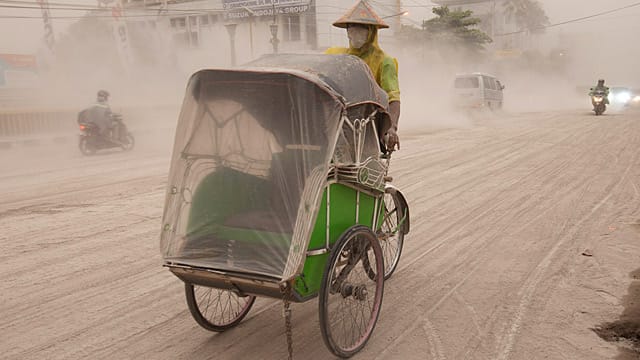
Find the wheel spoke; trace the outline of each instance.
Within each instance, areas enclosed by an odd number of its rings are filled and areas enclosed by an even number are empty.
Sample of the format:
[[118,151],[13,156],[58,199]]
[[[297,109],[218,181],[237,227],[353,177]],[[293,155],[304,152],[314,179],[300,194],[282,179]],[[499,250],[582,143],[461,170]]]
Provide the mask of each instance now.
[[[349,356],[357,351],[366,343],[372,332],[381,306],[375,304],[381,301],[382,291],[383,273],[380,269],[382,256],[382,252],[375,235],[370,229],[360,226],[357,233],[338,241],[339,248],[335,248],[330,260],[330,271],[324,273],[329,275],[321,293],[321,314],[325,311],[325,321],[321,316],[321,323],[326,343],[333,352],[340,356]],[[335,291],[328,292],[327,284],[333,285]],[[340,260],[343,256],[348,259],[347,264]]]
[[383,252],[385,273],[385,279],[390,277],[398,263],[401,252],[404,235],[400,229],[404,220],[404,215],[397,196],[391,193],[385,193],[384,198],[384,216],[379,233],[379,240]]
[[218,331],[223,331],[238,324],[247,313],[253,304],[255,297],[251,296],[246,296],[242,297],[232,291],[212,288],[194,285],[187,285],[187,301],[192,314],[198,323],[209,330]]

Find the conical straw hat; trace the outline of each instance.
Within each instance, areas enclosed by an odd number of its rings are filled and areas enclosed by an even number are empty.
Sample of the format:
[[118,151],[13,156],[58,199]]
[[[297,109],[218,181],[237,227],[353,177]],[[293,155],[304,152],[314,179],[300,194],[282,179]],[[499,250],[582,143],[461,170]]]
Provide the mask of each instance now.
[[356,24],[373,25],[379,28],[390,28],[373,10],[364,0],[360,0],[354,7],[347,11],[348,12],[332,24],[340,28],[346,28],[348,24]]

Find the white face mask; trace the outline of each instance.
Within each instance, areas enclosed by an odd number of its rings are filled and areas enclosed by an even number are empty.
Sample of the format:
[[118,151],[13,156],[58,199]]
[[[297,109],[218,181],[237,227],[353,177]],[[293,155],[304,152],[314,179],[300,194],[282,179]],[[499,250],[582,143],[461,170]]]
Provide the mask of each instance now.
[[367,41],[369,33],[369,29],[367,27],[355,26],[351,26],[347,28],[347,32],[349,40],[350,45],[352,48],[359,49],[364,46]]

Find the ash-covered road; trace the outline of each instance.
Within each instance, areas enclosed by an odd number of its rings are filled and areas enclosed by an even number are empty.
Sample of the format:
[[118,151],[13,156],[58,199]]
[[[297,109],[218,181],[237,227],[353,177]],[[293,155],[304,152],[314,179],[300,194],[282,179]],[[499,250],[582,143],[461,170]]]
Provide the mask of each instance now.
[[[596,117],[585,111],[504,115],[492,120],[483,119],[466,128],[403,132],[401,151],[395,154],[391,170],[397,184],[407,195],[411,209],[412,232],[408,235],[398,270],[386,284],[382,312],[373,336],[357,359],[573,359],[634,358],[618,345],[604,341],[591,329],[635,314],[632,302],[637,280],[629,274],[640,267],[640,112],[631,112]],[[195,323],[186,306],[182,283],[163,267],[158,248],[162,208],[172,140],[170,134],[139,135],[137,149],[82,158],[74,144],[9,150],[0,153],[0,359],[284,359],[287,353],[281,302],[260,298],[240,326],[223,334],[208,333]],[[306,303],[293,305],[294,357],[321,360],[332,357],[320,338],[317,299]]]

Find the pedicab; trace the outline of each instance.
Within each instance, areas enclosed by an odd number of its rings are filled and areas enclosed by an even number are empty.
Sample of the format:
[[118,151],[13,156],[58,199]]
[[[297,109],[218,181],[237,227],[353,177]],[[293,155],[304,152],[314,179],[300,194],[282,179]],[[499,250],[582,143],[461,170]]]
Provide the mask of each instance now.
[[328,349],[337,356],[349,357],[361,350],[371,336],[381,310],[384,280],[390,277],[398,263],[405,235],[409,232],[409,209],[404,195],[388,181],[390,155],[378,138],[390,125],[386,94],[377,85],[365,63],[351,55],[268,55],[239,68],[200,70],[190,79],[177,126],[163,217],[161,248],[165,266],[184,282],[188,307],[196,322],[206,329],[219,332],[233,328],[247,315],[257,296],[279,299],[284,302],[286,333],[291,358],[291,303],[305,302],[318,296],[321,334]]

